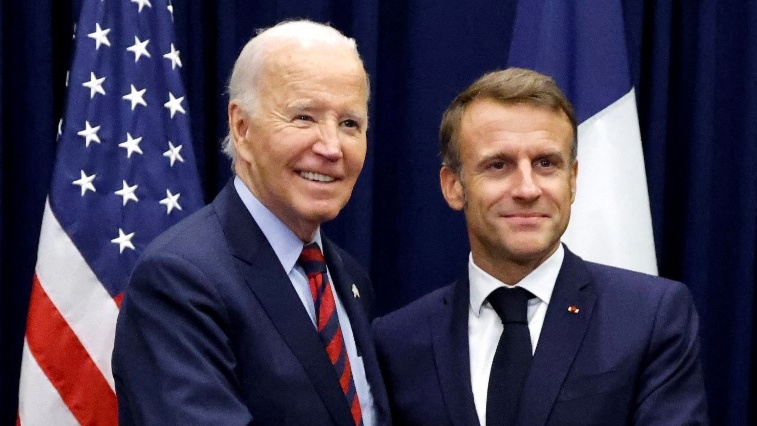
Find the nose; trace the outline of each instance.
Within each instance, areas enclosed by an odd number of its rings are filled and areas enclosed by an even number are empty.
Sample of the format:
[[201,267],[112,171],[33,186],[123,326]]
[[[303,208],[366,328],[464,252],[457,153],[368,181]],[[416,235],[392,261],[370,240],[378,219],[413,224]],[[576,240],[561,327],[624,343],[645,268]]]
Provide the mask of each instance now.
[[526,200],[533,200],[539,197],[541,193],[541,189],[536,181],[533,169],[530,163],[520,165],[513,177],[515,180],[513,188],[513,197]]
[[338,124],[327,121],[318,125],[318,138],[313,146],[313,150],[315,153],[333,161],[340,159],[342,156],[341,144]]

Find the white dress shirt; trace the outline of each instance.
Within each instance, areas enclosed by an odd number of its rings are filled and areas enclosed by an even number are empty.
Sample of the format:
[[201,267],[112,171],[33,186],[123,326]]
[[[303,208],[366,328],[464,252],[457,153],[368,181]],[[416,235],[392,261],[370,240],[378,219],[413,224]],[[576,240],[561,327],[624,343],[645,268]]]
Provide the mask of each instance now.
[[[474,264],[471,254],[469,260],[470,302],[468,320],[468,329],[471,381],[475,405],[480,424],[485,426],[487,394],[490,371],[498,342],[503,329],[501,319],[486,299],[491,292],[500,287],[508,286],[482,270]],[[564,258],[564,249],[561,244],[556,251],[544,262],[515,285],[531,292],[535,297],[529,300],[527,313],[529,330],[532,344],[532,351],[535,352],[553,289]]]
[[[258,200],[254,196],[239,178],[235,177],[234,183],[236,191],[272,247],[293,285],[315,328],[315,308],[307,277],[303,269],[296,263],[305,245],[291,230]],[[339,298],[330,275],[327,271],[335,300],[340,326],[350,362],[353,378],[361,407],[363,422],[365,426],[375,426],[375,411],[373,397],[365,373],[363,360],[358,355],[355,341],[349,318]],[[323,246],[319,227],[316,231],[313,239],[323,251]]]

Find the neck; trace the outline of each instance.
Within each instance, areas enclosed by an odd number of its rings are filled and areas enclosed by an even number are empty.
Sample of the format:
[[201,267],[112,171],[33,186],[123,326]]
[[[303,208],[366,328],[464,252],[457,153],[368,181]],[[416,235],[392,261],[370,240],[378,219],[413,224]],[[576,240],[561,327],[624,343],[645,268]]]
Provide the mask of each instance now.
[[480,247],[472,247],[471,252],[474,263],[482,270],[508,286],[513,286],[517,284],[524,278],[532,272],[548,259],[557,249],[559,245],[556,245],[546,252],[528,257],[518,257],[511,254],[504,254],[500,252],[493,253]]

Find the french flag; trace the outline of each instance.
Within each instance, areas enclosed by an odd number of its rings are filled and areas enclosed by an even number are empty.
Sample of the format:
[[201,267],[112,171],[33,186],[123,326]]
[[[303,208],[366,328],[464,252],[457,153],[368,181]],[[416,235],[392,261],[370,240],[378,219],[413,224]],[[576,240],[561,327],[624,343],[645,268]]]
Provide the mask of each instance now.
[[657,275],[657,266],[647,185],[634,88],[631,81],[626,47],[622,6],[620,0],[525,0],[519,2],[514,26],[509,58],[509,66],[534,69],[553,78],[574,105],[578,121],[578,161],[577,196],[572,208],[571,220],[562,240],[575,252],[587,260]]

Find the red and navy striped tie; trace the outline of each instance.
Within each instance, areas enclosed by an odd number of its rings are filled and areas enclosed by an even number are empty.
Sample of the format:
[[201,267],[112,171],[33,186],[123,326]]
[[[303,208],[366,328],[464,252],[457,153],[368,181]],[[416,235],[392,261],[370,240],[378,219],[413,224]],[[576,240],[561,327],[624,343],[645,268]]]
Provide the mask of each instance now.
[[320,338],[324,345],[328,356],[336,371],[340,386],[350,407],[352,416],[356,425],[362,426],[362,417],[360,404],[353,379],[349,360],[337,314],[334,296],[326,272],[326,264],[322,253],[317,243],[313,242],[304,246],[298,262],[307,275],[309,284],[315,307],[316,324]]

